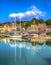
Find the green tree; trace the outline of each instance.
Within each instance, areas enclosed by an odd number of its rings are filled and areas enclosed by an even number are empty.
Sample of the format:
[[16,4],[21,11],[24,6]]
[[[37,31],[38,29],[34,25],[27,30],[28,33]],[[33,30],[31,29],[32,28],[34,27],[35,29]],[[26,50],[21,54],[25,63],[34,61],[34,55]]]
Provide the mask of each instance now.
[[38,19],[34,18],[33,18],[31,22],[33,24],[38,24]]
[[47,26],[48,25],[51,25],[51,19],[50,19],[46,21]]
[[38,21],[41,25],[41,23],[45,23],[46,22],[42,19],[39,19]]

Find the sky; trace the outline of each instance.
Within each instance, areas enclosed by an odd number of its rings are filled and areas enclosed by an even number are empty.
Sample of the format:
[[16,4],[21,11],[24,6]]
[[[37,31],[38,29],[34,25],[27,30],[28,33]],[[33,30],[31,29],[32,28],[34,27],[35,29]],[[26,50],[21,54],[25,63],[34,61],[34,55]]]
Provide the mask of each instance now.
[[24,20],[31,20],[33,18],[41,19],[48,20],[46,19],[51,19],[51,0],[0,0],[0,24],[2,22],[6,22],[10,21],[15,20],[16,17],[16,20],[21,20],[19,19]]

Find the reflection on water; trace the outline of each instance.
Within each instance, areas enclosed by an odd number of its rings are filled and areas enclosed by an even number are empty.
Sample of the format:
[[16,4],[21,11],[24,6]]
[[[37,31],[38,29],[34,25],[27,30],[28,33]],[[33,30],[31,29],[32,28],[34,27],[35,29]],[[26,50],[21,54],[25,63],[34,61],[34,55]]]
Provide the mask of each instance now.
[[46,41],[42,43],[36,42],[32,42],[32,43],[28,41],[25,42],[25,40],[23,41],[18,41],[15,39],[3,38],[1,39],[0,37],[0,65],[51,65],[51,41]]

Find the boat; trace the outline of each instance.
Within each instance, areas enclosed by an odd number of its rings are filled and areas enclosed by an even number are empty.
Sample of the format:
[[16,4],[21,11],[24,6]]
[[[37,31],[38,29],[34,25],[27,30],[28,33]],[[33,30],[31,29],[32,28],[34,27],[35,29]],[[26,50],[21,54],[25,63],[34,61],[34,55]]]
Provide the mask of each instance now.
[[20,35],[14,35],[9,37],[16,38],[22,38],[22,36]]

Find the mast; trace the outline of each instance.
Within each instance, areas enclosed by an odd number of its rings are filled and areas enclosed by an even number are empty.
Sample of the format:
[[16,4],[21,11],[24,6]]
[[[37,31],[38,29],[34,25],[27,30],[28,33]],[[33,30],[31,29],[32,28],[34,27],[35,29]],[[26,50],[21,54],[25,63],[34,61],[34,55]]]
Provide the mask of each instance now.
[[15,25],[15,30],[16,28],[15,33],[15,35],[17,31],[16,22],[16,16],[14,21]]
[[19,18],[20,20],[20,34],[21,32],[21,18]]

